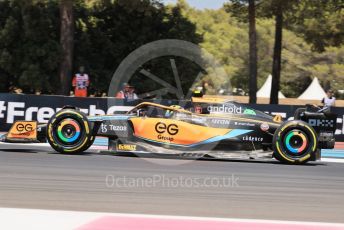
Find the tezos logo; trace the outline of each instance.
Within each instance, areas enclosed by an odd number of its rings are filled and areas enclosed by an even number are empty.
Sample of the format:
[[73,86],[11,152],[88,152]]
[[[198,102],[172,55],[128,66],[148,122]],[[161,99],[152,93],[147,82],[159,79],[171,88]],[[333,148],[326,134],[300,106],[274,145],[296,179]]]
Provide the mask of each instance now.
[[101,133],[107,133],[109,131],[127,131],[127,127],[125,126],[121,126],[109,124],[101,124],[100,131],[101,129]]
[[155,129],[157,133],[162,134],[166,132],[166,130],[168,134],[172,135],[176,135],[179,131],[178,126],[175,124],[166,125],[166,124],[162,122],[158,122],[155,127]]

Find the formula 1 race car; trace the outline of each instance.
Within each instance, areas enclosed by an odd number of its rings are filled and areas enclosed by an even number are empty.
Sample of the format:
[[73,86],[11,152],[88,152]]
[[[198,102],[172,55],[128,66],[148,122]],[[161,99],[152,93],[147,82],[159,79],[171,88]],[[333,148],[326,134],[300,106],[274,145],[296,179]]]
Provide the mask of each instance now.
[[190,108],[186,109],[179,106],[166,106],[149,102],[143,102],[125,114],[119,114],[88,117],[76,108],[66,107],[54,115],[46,125],[39,125],[35,122],[29,121],[17,121],[1,140],[7,142],[44,142],[48,141],[52,148],[61,153],[71,154],[86,151],[93,143],[96,136],[100,136],[109,138],[108,150],[114,153],[130,152],[136,154],[154,153],[167,154],[179,154],[183,156],[243,158],[243,156],[250,158],[258,158],[262,156],[273,157],[284,163],[295,164],[303,164],[309,161],[314,161],[320,158],[320,148],[333,149],[335,144],[334,135],[336,124],[336,116],[321,109],[314,110],[312,106],[302,109],[298,109],[295,113],[295,120],[289,121],[283,121],[280,116],[272,116],[235,102],[202,98],[193,98]]

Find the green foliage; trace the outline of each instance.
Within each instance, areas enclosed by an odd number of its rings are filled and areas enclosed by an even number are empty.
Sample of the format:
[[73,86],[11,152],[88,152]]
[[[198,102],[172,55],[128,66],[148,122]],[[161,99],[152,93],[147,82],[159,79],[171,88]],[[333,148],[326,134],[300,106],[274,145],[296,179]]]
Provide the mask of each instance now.
[[0,1],[0,7],[2,14],[0,21],[0,60],[1,78],[8,76],[7,84],[4,84],[1,90],[7,90],[10,84],[19,85],[28,92],[35,90],[54,91],[57,81],[57,69],[59,61],[59,51],[58,32],[57,30],[59,21],[57,3],[50,1],[51,2],[29,0],[25,1],[17,0]]
[[[247,12],[247,5],[242,5],[248,1],[241,0],[232,1],[222,9],[216,10],[207,10],[201,11],[190,8],[185,13],[197,26],[198,31],[204,35],[204,40],[200,45],[221,61],[231,78],[218,81],[217,87],[231,83],[232,87],[242,88],[248,93],[248,35]],[[281,91],[288,97],[298,97],[308,86],[311,82],[313,77],[318,77],[323,86],[330,85],[335,89],[344,89],[344,76],[342,72],[344,66],[343,55],[343,46],[326,48],[326,52],[318,53],[312,49],[313,45],[304,40],[302,34],[297,33],[292,30],[284,29],[283,34],[282,66],[281,79]],[[267,77],[271,73],[272,63],[272,58],[274,39],[274,19],[268,19],[271,15],[261,13],[263,9],[267,9],[269,1],[256,1],[260,8],[259,17],[257,21],[258,73],[258,87],[261,87]],[[289,5],[284,7],[297,7],[294,1],[294,5]]]
[[[94,91],[107,92],[112,75],[122,60],[131,52],[142,45],[155,40],[170,38],[187,40],[197,44],[202,41],[202,37],[195,33],[195,27],[188,19],[181,15],[180,6],[168,8],[164,7],[158,0],[115,0],[87,1],[78,0],[74,2],[76,24],[74,61],[75,73],[80,65],[86,66],[91,78],[91,85]],[[6,82],[0,90],[7,91],[10,79],[14,85],[24,88],[24,92],[30,92],[36,90],[42,90],[46,92],[58,92],[58,69],[60,56],[59,33],[59,11],[58,0],[30,0],[26,1],[20,0],[2,0],[0,4],[2,15],[0,19],[0,70],[1,78]],[[183,69],[187,72],[186,65]]]
[[[87,17],[78,23],[77,30],[75,52],[75,66],[84,65],[89,69],[91,77],[91,85],[95,91],[102,92],[107,92],[110,81],[114,72],[123,59],[133,51],[144,44],[161,39],[178,39],[187,40],[197,44],[202,40],[201,36],[195,33],[195,26],[181,15],[181,10],[179,6],[168,9],[157,1],[148,1],[150,0],[138,1],[119,0],[115,1],[103,0],[98,2],[89,9]],[[150,68],[155,71],[163,73],[171,65],[163,65],[157,62],[152,62]],[[139,82],[141,86],[137,89],[147,87],[148,89],[151,83]],[[179,71],[188,72],[187,66]],[[162,74],[159,76],[165,76],[165,80],[168,81],[168,75]],[[135,85],[135,81],[131,83]]]
[[316,1],[312,0],[306,0],[304,1],[298,1],[298,4],[293,5],[292,9],[286,12],[285,16],[287,20],[287,28],[290,29],[303,37],[307,42],[311,44],[313,49],[317,51],[324,52],[327,46],[340,46],[344,44],[344,28],[343,24],[344,18],[344,0],[320,0]]
[[[170,38],[184,39],[200,45],[222,63],[230,78],[218,79],[210,75],[206,77],[212,81],[215,88],[241,87],[248,93],[248,34],[246,0],[231,0],[224,8],[217,10],[197,10],[188,6],[185,0],[179,0],[176,6],[163,6],[159,0],[78,0],[74,2],[76,25],[75,36],[74,73],[80,65],[84,65],[91,77],[91,85],[94,91],[106,92],[113,73],[121,61],[131,52],[142,45],[159,39]],[[6,92],[11,85],[20,86],[26,93],[41,89],[44,93],[56,93],[59,87],[58,72],[60,53],[59,35],[60,29],[58,0],[0,0],[1,15],[0,20],[0,91]],[[323,86],[329,86],[337,90],[344,89],[344,76],[343,15],[342,0],[317,1],[307,0],[305,1],[283,1],[294,4],[286,5],[285,18],[286,26],[283,32],[281,90],[287,97],[297,97],[309,84],[313,77],[318,77]],[[258,88],[263,84],[267,76],[271,73],[274,38],[274,26],[272,0],[257,0]],[[162,60],[153,60],[144,67],[168,81],[173,80],[168,59]],[[186,89],[190,86],[190,78],[198,69],[193,64],[179,58],[175,58]],[[137,75],[137,80],[130,83],[140,84],[138,88],[154,89],[154,85]]]

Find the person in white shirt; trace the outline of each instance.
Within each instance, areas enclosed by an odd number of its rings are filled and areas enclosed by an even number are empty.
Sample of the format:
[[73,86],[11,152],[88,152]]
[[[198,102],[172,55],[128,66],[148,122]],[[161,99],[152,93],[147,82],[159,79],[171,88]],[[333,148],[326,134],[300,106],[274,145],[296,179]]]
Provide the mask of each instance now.
[[136,93],[135,92],[135,88],[134,86],[130,86],[129,89],[129,91],[127,97],[129,100],[135,100],[139,99]]
[[129,83],[124,83],[123,85],[123,89],[116,94],[116,98],[123,99],[130,101],[139,99],[136,93],[135,92],[135,87],[128,84]]
[[323,107],[327,107],[329,108],[335,106],[335,103],[336,99],[333,95],[333,91],[332,90],[328,90],[327,92],[327,96],[323,98],[322,103],[325,106]]

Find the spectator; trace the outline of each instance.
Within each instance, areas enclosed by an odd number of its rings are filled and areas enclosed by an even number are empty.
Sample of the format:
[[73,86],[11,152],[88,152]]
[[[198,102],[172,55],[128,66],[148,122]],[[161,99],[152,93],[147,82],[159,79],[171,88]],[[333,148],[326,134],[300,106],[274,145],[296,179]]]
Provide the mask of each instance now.
[[128,83],[124,83],[123,85],[123,89],[117,93],[116,98],[128,100],[134,100],[138,99],[138,97],[135,92],[135,88],[134,86],[130,86]]
[[329,108],[336,105],[335,104],[336,99],[333,95],[333,92],[330,88],[327,92],[327,96],[323,98],[322,103],[325,106],[323,107],[327,107]]
[[132,100],[137,100],[138,98],[137,94],[135,92],[135,88],[134,86],[130,86],[129,89],[129,90],[128,94],[127,99]]
[[207,95],[206,94],[208,90],[210,85],[208,81],[202,81],[202,91],[203,95]]
[[215,92],[214,86],[212,82],[207,80],[203,80],[202,83],[202,91],[203,95],[207,95],[214,94]]
[[23,92],[24,91],[20,88],[15,86],[11,86],[10,88],[10,92],[16,94],[22,94]]
[[116,98],[121,99],[125,99],[125,96],[126,94],[129,90],[129,84],[125,83],[122,85],[122,90],[120,91],[116,94]]
[[89,85],[89,78],[88,74],[85,73],[85,69],[82,65],[79,69],[79,73],[76,74],[73,79],[72,84],[74,88],[74,95],[77,97],[87,97],[87,89]]

